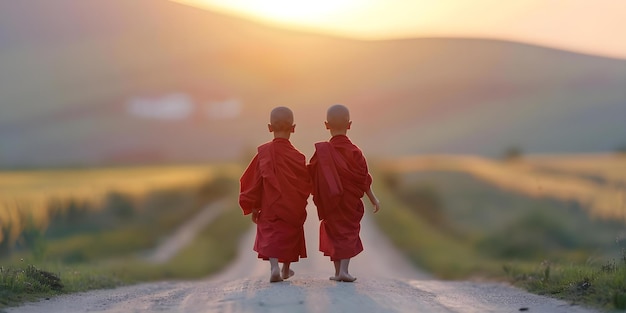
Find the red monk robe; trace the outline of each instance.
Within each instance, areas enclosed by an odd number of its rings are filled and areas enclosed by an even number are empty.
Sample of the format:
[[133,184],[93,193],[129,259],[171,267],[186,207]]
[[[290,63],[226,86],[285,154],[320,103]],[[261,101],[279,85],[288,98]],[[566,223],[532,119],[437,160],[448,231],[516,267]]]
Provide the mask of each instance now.
[[307,215],[306,210],[307,200],[311,190],[310,176],[307,171],[305,156],[294,147],[287,138],[275,138],[274,140],[259,146],[257,153],[240,179],[240,188],[239,203],[245,216],[252,213],[253,209],[260,209],[260,214],[257,223],[257,231],[254,249],[261,259],[278,258],[280,262],[295,262],[306,257],[306,250],[303,226]]
[[320,250],[333,261],[352,258],[364,250],[359,234],[360,230],[360,222],[364,213],[364,206],[361,199],[372,183],[372,178],[369,173],[366,161],[360,149],[350,141],[346,135],[335,135],[327,142],[315,143],[316,150],[308,166],[313,182],[313,199],[318,209],[318,215],[321,221],[320,228]]

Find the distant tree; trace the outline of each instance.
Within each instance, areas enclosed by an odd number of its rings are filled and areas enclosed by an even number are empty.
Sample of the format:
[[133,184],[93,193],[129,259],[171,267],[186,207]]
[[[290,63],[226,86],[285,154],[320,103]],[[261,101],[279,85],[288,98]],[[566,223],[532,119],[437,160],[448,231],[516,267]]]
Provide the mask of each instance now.
[[619,146],[615,149],[615,153],[619,155],[620,156],[626,156],[626,144],[622,144],[624,145]]

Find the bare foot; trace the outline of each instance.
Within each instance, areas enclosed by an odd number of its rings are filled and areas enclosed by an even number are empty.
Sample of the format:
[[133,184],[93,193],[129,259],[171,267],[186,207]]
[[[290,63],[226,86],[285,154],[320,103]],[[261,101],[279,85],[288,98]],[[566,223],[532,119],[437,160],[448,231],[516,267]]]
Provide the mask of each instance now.
[[358,278],[351,276],[352,275],[345,273],[347,274],[341,274],[335,277],[337,281],[348,282],[353,282]]
[[278,269],[274,270],[272,270],[271,273],[270,279],[270,283],[279,282],[283,281],[283,279],[281,276],[280,270]]
[[287,279],[295,275],[295,272],[293,270],[289,269],[289,272],[286,276],[284,272],[282,273],[282,277],[283,279]]
[[329,277],[329,280],[335,281],[339,281],[339,279],[337,275]]

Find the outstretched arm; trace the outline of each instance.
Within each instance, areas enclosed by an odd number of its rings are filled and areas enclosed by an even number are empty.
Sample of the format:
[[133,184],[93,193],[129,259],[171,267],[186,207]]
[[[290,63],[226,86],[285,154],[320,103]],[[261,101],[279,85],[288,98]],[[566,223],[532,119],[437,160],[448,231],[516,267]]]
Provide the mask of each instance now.
[[376,196],[374,194],[371,188],[371,186],[366,192],[366,194],[368,197],[374,208],[373,207],[373,212],[376,213],[380,210],[380,203]]

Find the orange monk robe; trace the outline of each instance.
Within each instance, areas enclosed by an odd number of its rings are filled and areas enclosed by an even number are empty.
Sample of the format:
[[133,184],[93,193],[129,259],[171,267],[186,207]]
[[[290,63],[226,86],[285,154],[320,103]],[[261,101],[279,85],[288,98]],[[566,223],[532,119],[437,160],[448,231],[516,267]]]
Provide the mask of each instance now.
[[311,191],[310,177],[307,171],[305,156],[290,144],[289,139],[277,138],[272,141],[258,147],[257,153],[240,179],[240,187],[239,203],[245,216],[251,213],[253,209],[260,209],[260,214],[257,223],[257,230],[254,250],[261,259],[278,258],[280,262],[296,262],[301,257],[306,257],[306,250],[303,226],[307,215],[306,210],[307,200]]
[[362,243],[359,235],[360,229],[360,222],[364,213],[364,206],[361,199],[372,183],[372,179],[369,173],[366,161],[360,149],[350,141],[348,137],[344,135],[332,136],[329,142],[315,143],[316,150],[308,166],[313,182],[313,200],[317,207],[320,220],[320,251],[334,261],[351,258],[363,251]]

